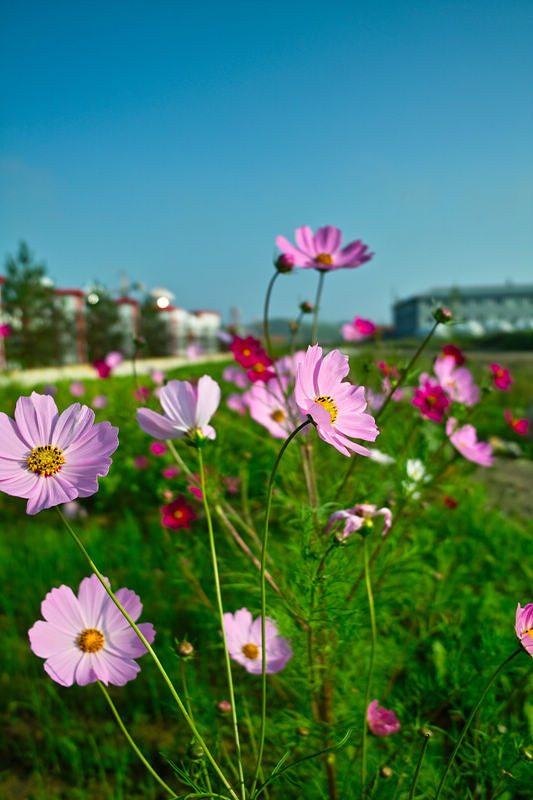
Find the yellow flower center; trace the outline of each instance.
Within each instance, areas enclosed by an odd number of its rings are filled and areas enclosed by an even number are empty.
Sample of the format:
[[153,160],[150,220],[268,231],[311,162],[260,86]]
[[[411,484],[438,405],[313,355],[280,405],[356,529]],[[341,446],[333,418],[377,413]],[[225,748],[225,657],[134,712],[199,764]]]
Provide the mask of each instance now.
[[323,407],[330,415],[330,423],[332,426],[335,422],[338,414],[338,409],[332,397],[330,396],[319,396],[314,398],[314,401]]
[[259,648],[255,644],[249,643],[242,646],[242,652],[248,659],[254,660],[259,657]]
[[242,351],[242,355],[246,357],[249,357],[251,354],[251,350],[248,348],[244,348]]
[[523,635],[528,634],[532,639],[533,637],[533,627],[531,627],[529,628],[524,630],[521,635]]
[[284,420],[286,416],[284,412],[280,409],[277,409],[272,412],[271,417],[275,422],[280,423]]
[[32,449],[30,454],[27,459],[28,469],[43,476],[48,477],[58,472],[65,462],[65,458],[62,454],[62,450],[55,446],[49,444],[37,447]]
[[78,636],[77,643],[78,647],[85,653],[93,653],[97,652],[103,648],[105,641],[105,636],[98,630],[93,628],[89,628],[82,631],[82,633]]
[[178,520],[182,519],[184,516],[184,512],[182,509],[178,509],[173,512],[173,517]]
[[332,255],[325,253],[321,253],[316,256],[315,257],[315,262],[326,265],[332,265],[333,263],[333,259]]

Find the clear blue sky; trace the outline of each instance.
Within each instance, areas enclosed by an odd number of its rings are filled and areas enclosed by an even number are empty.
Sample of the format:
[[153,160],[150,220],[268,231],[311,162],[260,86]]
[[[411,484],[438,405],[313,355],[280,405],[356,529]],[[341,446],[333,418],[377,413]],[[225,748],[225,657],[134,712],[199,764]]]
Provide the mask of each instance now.
[[[344,2],[273,0],[173,2],[15,2],[4,6],[0,50],[2,93],[0,255],[13,252],[22,237],[47,265],[58,286],[82,286],[95,277],[114,289],[123,270],[134,280],[170,288],[183,308],[217,308],[225,315],[236,304],[248,320],[260,315],[277,233],[291,238],[296,226],[334,224],[342,228],[347,240],[362,238],[377,255],[358,270],[342,270],[327,277],[323,302],[323,319],[348,320],[356,314],[386,322],[392,300],[438,285],[533,280],[533,3],[495,0]],[[294,315],[297,301],[314,298],[316,272],[300,271],[278,282],[272,305],[273,314]]]

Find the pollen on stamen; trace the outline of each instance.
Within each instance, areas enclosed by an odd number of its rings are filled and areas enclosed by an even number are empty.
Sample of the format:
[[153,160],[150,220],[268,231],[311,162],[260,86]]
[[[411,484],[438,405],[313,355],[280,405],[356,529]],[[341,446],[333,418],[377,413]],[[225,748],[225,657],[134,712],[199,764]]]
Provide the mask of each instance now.
[[93,653],[97,652],[103,648],[105,643],[105,638],[103,633],[97,629],[93,628],[89,628],[82,631],[78,637],[76,642],[79,649],[86,653]]
[[325,253],[321,253],[314,257],[315,262],[326,265],[332,265],[333,263],[333,259],[332,255]]
[[334,400],[331,396],[319,396],[314,398],[315,402],[322,406],[325,410],[329,412],[330,416],[330,424],[333,425],[337,418],[338,413],[338,409],[336,404]]
[[251,643],[248,643],[242,646],[242,652],[248,659],[254,660],[258,658],[260,653],[259,649],[256,645]]
[[55,446],[48,444],[46,445],[37,447],[32,449],[27,459],[28,469],[45,477],[49,477],[59,471],[65,462],[65,458],[62,453],[62,450]]
[[285,419],[286,415],[281,409],[277,409],[272,412],[271,416],[272,420],[278,423],[280,423]]

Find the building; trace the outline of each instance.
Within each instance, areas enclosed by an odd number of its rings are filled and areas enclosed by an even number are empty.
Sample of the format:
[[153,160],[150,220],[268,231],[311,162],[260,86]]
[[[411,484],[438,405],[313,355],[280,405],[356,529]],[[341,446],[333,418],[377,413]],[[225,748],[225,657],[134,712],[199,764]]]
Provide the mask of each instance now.
[[445,306],[452,311],[454,318],[454,331],[477,336],[495,332],[533,331],[533,284],[514,284],[510,282],[499,286],[455,287],[435,288],[395,303],[393,309],[396,336],[419,336],[427,334],[435,322],[432,313],[438,306]]

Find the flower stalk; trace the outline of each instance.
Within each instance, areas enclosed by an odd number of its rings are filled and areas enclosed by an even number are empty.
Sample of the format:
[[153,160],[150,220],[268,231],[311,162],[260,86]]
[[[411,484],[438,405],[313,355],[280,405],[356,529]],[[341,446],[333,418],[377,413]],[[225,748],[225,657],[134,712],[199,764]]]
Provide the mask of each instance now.
[[366,793],[366,769],[367,765],[366,761],[367,751],[367,710],[369,705],[371,684],[373,676],[375,656],[376,640],[376,627],[374,603],[370,578],[369,560],[368,556],[367,531],[363,532],[363,553],[365,577],[369,609],[371,628],[371,644],[368,674],[365,692],[363,724],[362,752],[361,755],[362,762],[361,769],[361,781],[363,789],[362,798]]

